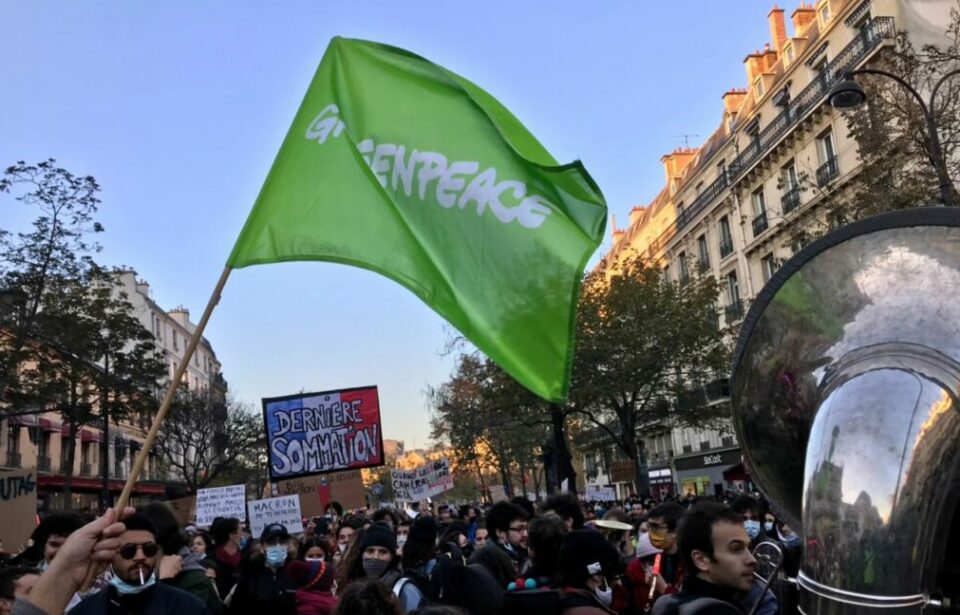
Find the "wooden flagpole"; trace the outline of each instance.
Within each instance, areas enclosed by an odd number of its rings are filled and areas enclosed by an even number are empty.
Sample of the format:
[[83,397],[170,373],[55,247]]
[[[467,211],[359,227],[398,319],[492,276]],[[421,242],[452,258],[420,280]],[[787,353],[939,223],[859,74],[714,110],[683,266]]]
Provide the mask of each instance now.
[[[233,268],[226,266],[222,272],[199,322],[196,327],[185,350],[184,354],[178,365],[171,383],[154,418],[142,447],[138,453],[122,492],[115,505],[116,518],[119,519],[121,513],[127,504],[134,486],[146,462],[147,457],[154,444],[161,425],[167,414],[174,398],[181,379],[187,368],[214,308],[219,302],[222,290]],[[81,592],[89,587],[101,567],[92,562],[88,569],[86,578],[81,587]]]

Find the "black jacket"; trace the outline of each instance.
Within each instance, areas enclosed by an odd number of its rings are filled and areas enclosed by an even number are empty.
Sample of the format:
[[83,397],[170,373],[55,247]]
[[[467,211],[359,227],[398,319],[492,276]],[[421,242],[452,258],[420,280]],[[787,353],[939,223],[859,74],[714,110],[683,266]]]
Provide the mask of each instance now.
[[296,615],[296,588],[284,568],[277,570],[267,567],[261,561],[252,563],[242,569],[240,580],[228,609],[229,615]]
[[684,579],[681,591],[677,593],[661,596],[653,606],[652,615],[744,615],[743,611],[736,604],[743,596],[741,592],[714,584],[694,576],[688,576]]
[[210,615],[209,610],[199,599],[187,592],[162,583],[157,583],[139,594],[119,595],[113,586],[108,586],[102,590],[86,598],[70,611],[71,615]]

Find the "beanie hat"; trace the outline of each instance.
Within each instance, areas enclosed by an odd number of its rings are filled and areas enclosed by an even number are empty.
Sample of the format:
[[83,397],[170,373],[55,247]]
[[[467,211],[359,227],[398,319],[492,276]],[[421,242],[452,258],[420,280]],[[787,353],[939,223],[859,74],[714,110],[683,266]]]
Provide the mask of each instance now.
[[440,572],[438,581],[439,591],[438,601],[442,604],[461,607],[466,610],[472,615],[494,615],[500,612],[503,605],[503,589],[483,565],[473,564],[465,566],[452,563],[445,566],[438,566]]
[[611,545],[598,531],[586,529],[569,532],[564,538],[560,553],[559,569],[562,583],[574,587],[584,587],[586,580],[592,575],[601,574],[609,580],[619,573],[621,568],[620,556],[616,548]]
[[334,581],[333,566],[322,560],[318,560],[306,561],[298,560],[290,563],[287,569],[288,574],[293,582],[298,588],[319,591],[329,591],[332,587]]
[[409,538],[416,541],[435,545],[437,541],[437,537],[438,529],[437,524],[434,518],[429,516],[421,516],[416,519],[411,527],[409,534]]
[[372,546],[379,546],[385,548],[392,553],[397,552],[397,545],[396,536],[390,526],[383,522],[376,522],[369,527],[364,534],[361,545],[362,550]]

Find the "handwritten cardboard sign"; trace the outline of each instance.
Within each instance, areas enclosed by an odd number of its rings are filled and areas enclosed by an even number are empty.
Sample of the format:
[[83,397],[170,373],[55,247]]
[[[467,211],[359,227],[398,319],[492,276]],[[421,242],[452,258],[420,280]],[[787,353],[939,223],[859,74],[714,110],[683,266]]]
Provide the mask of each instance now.
[[289,495],[294,494],[299,496],[302,514],[306,517],[323,516],[326,505],[332,501],[337,501],[347,510],[361,508],[366,505],[365,491],[359,469],[348,471],[281,481],[277,485],[279,495]]
[[271,524],[283,524],[291,535],[303,533],[304,529],[301,513],[300,501],[298,495],[288,495],[278,497],[249,501],[248,510],[251,533],[254,537],[259,537],[265,527]]
[[27,469],[0,473],[0,539],[6,552],[14,553],[21,551],[35,527],[37,511],[37,493],[36,472],[32,469]]
[[453,478],[450,472],[449,463],[445,458],[430,462],[411,471],[397,470],[391,470],[391,478],[396,501],[416,502],[427,499],[451,489],[453,485]]
[[196,496],[196,522],[199,527],[209,527],[216,517],[244,519],[246,514],[245,497],[245,485],[232,485],[221,487],[202,489],[198,490]]
[[378,392],[374,386],[262,399],[268,447],[270,475],[272,481],[382,465],[384,460]]

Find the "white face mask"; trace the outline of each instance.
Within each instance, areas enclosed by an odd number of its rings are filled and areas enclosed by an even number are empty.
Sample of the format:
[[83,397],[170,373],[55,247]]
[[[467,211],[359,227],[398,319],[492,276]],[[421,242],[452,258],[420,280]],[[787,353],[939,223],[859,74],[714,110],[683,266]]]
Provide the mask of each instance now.
[[407,540],[407,535],[401,534],[396,537],[398,548],[402,548],[403,546]]
[[612,604],[613,592],[611,586],[606,586],[606,589],[602,589],[598,586],[595,590],[595,594],[598,599],[603,605],[608,607]]

